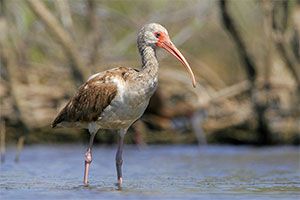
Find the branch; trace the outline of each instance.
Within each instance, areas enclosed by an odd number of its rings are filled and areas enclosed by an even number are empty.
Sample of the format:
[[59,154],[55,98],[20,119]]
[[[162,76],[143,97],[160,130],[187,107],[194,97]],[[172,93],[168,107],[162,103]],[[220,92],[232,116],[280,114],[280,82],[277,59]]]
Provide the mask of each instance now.
[[14,53],[11,50],[11,48],[9,44],[9,36],[10,38],[9,30],[9,26],[6,12],[5,7],[5,1],[1,0],[0,3],[1,7],[1,11],[3,11],[0,15],[0,31],[2,34],[0,38],[0,61],[1,73],[5,73],[5,80],[7,84],[6,85],[8,89],[8,94],[11,98],[12,107],[14,114],[16,117],[16,125],[22,129],[23,133],[23,134],[27,134],[29,131],[26,121],[23,114],[21,106],[21,102],[22,98],[18,98],[16,87],[18,81],[16,77],[15,78],[16,72],[18,72],[19,71],[17,67],[18,65],[16,61],[17,60]]
[[57,20],[45,6],[42,1],[38,0],[27,0],[27,2],[29,6],[36,16],[38,16],[46,26],[52,35],[61,45],[70,61],[71,61],[71,67],[73,78],[77,86],[79,86],[85,80],[87,76],[85,68],[84,68],[82,60],[80,59],[80,55],[77,48],[74,43],[75,43],[72,39],[68,32],[64,30]]
[[100,27],[99,29],[100,26],[98,22],[101,20],[97,19],[97,5],[95,1],[96,0],[89,0],[86,2],[87,6],[88,20],[90,30],[90,52],[88,56],[88,65],[94,65],[96,61],[98,50],[99,44],[101,40]]
[[[286,65],[297,83],[297,86],[299,90],[300,88],[300,66],[290,47],[289,46],[286,41],[286,30],[288,15],[288,2],[286,1],[277,1],[279,2],[274,2],[275,4],[273,7],[272,17],[273,19],[273,34],[277,49]],[[282,13],[279,12],[281,11]]]
[[263,13],[263,19],[264,37],[266,49],[266,53],[264,67],[264,76],[265,80],[264,87],[266,90],[266,92],[270,89],[271,85],[270,86],[271,73],[273,66],[273,61],[272,63],[273,58],[272,31],[272,6],[273,6],[270,0],[265,0],[260,3],[262,3]]
[[255,87],[254,83],[256,78],[256,69],[255,64],[250,55],[247,51],[245,43],[244,43],[240,34],[237,30],[232,18],[231,17],[228,12],[228,6],[226,0],[220,0],[220,7],[222,15],[222,21],[224,26],[232,37],[237,46],[240,58],[244,61],[248,78],[251,84],[251,88],[250,92],[253,108],[257,116],[257,125],[256,130],[259,135],[259,144],[267,144],[271,143],[270,131],[267,119],[265,113],[269,105],[265,102],[260,102],[255,92]]
[[298,0],[293,13],[292,20],[293,18],[294,32],[294,36],[292,41],[291,42],[294,53],[295,56],[298,61],[299,64],[300,62],[300,0]]
[[71,34],[75,33],[74,32],[72,16],[71,14],[69,2],[66,0],[54,0],[55,4],[59,12],[60,17],[60,21],[61,21],[63,26],[68,32],[71,36],[75,36]]
[[239,55],[240,53],[240,58],[242,59],[245,64],[247,75],[249,80],[250,80],[253,84],[256,77],[256,74],[255,65],[248,52],[247,51],[246,47],[239,33],[236,28],[236,26],[233,21],[233,20],[229,14],[228,11],[227,1],[223,0],[222,0],[218,3],[220,3],[220,7],[222,16],[222,19],[221,17],[224,26],[227,30],[231,36],[237,46],[238,50]]

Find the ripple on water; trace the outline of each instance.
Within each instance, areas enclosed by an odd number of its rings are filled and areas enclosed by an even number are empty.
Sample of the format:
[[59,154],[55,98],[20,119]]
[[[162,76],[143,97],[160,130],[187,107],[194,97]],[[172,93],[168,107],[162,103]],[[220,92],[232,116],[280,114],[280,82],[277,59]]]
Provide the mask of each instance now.
[[82,183],[83,164],[82,157],[85,147],[71,146],[30,146],[25,149],[22,155],[20,163],[16,164],[12,161],[14,154],[14,150],[9,150],[6,156],[8,161],[0,167],[0,194],[3,199],[63,199],[67,198],[76,199],[80,198],[99,199],[180,199],[253,199],[259,196],[265,199],[271,199],[276,197],[282,199],[294,199],[300,195],[300,189],[299,148],[277,147],[272,148],[234,147],[210,146],[198,148],[194,146],[152,146],[139,150],[131,146],[126,148],[124,154],[124,184],[121,190],[115,184],[115,170],[114,159],[115,149],[111,147],[95,147],[93,154],[94,158],[91,168],[90,177],[90,184],[87,188]]

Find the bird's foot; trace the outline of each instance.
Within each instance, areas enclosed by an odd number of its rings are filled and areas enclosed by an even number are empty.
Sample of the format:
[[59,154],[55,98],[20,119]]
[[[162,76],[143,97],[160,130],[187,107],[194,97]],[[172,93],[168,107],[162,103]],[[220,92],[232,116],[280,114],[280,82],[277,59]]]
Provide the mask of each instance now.
[[118,178],[118,184],[121,185],[122,185],[122,177]]
[[122,177],[120,177],[119,179],[118,177],[118,181],[115,185],[119,188],[116,189],[121,190],[122,188]]
[[89,187],[89,183],[88,182],[84,182],[83,185],[85,187]]

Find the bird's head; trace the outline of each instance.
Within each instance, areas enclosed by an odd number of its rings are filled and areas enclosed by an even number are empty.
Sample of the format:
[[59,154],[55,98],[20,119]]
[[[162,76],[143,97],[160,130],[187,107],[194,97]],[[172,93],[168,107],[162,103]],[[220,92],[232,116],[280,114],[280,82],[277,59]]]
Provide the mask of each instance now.
[[191,77],[193,86],[194,87],[196,86],[196,82],[194,74],[185,58],[172,42],[169,37],[168,32],[162,25],[155,23],[149,23],[151,24],[146,24],[140,31],[138,37],[138,44],[142,44],[148,46],[150,46],[155,49],[159,47],[164,49],[175,57],[184,65]]

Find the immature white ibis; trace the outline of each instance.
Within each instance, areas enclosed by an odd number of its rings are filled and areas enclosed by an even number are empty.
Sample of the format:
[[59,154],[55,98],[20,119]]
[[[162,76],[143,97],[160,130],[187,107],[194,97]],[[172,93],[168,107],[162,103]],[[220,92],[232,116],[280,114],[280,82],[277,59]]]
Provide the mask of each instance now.
[[52,127],[79,127],[88,129],[90,133],[90,139],[88,148],[85,154],[85,161],[84,184],[88,185],[88,178],[89,168],[92,161],[92,147],[94,138],[99,129],[109,129],[118,130],[118,146],[116,156],[116,165],[118,184],[120,187],[122,183],[122,165],[123,161],[122,156],[124,137],[129,127],[138,119],[142,116],[148,104],[150,99],[157,87],[158,79],[158,70],[159,66],[156,55],[157,46],[163,48],[174,56],[184,65],[191,77],[194,88],[196,84],[194,75],[187,61],[171,41],[167,31],[164,27],[156,23],[152,23],[144,26],[139,32],[137,41],[138,49],[142,59],[142,66],[140,70],[124,67],[116,68],[92,75],[82,86],[80,86],[78,91],[61,111],[52,123]]

